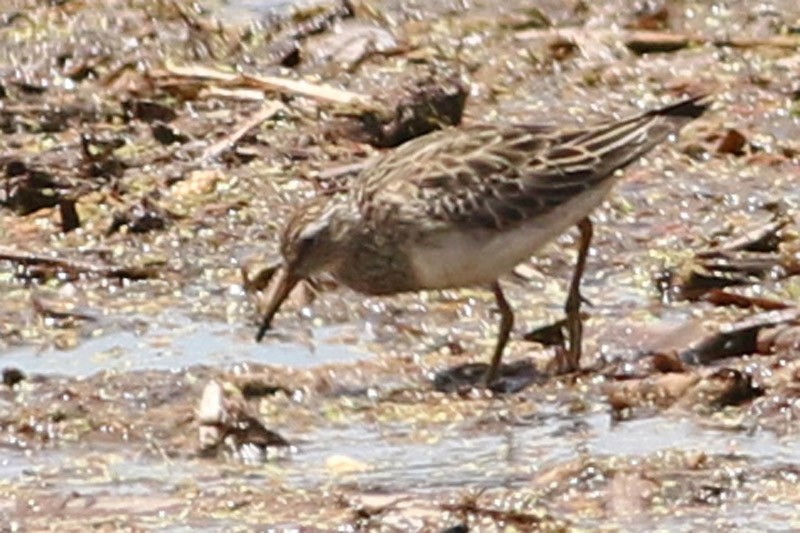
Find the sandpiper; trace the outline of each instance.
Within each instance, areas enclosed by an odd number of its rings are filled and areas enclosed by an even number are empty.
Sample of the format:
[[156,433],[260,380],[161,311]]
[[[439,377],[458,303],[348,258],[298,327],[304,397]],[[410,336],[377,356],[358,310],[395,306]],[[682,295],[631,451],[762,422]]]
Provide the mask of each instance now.
[[320,197],[297,209],[284,228],[281,241],[282,263],[267,293],[267,308],[255,340],[260,342],[285,298],[299,281],[326,270],[350,289],[372,295],[484,285],[492,289],[501,315],[498,339],[484,381],[488,387],[497,379],[502,356],[515,318],[497,279],[574,225],[580,229],[578,255],[565,306],[569,344],[556,356],[556,369],[562,373],[579,369],[582,335],[580,283],[592,235],[591,211],[603,201],[622,169],[704,112],[710,104],[708,96],[698,96],[624,119],[578,128],[531,125],[479,125],[446,129],[412,140],[366,166],[354,180],[348,192],[338,197]]

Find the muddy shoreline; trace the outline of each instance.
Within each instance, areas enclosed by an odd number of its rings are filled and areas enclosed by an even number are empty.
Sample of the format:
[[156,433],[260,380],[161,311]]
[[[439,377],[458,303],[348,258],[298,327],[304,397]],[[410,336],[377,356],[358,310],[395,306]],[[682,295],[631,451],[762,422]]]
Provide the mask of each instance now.
[[[744,0],[725,4],[594,2],[487,3],[339,2],[272,13],[134,0],[68,1],[8,0],[0,10],[0,440],[0,517],[10,530],[226,530],[393,531],[789,529],[799,527],[800,303],[800,7],[782,0],[752,10]],[[556,378],[547,372],[575,253],[573,231],[503,280],[518,317],[507,357],[513,384],[505,394],[473,390],[450,381],[452,369],[486,362],[497,332],[491,294],[479,289],[366,299],[323,279],[294,293],[263,344],[253,343],[265,278],[277,258],[277,231],[298,201],[344,189],[365,161],[411,138],[450,124],[505,121],[577,124],[650,108],[697,92],[712,92],[717,100],[707,115],[629,170],[607,202],[593,216],[597,228],[586,276],[586,371]]]

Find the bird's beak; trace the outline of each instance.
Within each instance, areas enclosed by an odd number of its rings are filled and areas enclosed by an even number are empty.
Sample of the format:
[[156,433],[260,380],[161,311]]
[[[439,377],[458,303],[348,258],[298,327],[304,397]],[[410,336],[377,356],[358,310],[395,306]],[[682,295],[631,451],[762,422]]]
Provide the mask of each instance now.
[[256,336],[256,342],[260,342],[271,325],[271,321],[283,303],[300,279],[289,272],[286,267],[281,267],[276,271],[268,290],[266,299],[267,307],[261,325]]

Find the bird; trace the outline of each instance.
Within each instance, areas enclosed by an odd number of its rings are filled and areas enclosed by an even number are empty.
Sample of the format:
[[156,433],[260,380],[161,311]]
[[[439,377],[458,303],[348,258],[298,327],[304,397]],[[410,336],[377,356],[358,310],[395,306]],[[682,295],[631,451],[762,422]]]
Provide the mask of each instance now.
[[514,314],[498,279],[575,225],[579,229],[578,253],[565,304],[568,345],[555,354],[556,373],[570,373],[580,369],[582,330],[580,286],[593,233],[590,213],[603,202],[624,168],[704,113],[711,104],[711,95],[702,94],[619,120],[606,120],[587,125],[566,127],[549,124],[475,124],[444,129],[412,140],[368,163],[352,180],[344,193],[334,196],[319,196],[301,205],[289,217],[280,236],[281,261],[265,296],[265,311],[255,339],[260,343],[285,299],[299,281],[327,272],[342,284],[365,295],[390,295],[398,293],[484,286],[492,291],[500,314],[499,329],[491,360],[482,381],[488,388],[498,379],[502,356],[514,324]]

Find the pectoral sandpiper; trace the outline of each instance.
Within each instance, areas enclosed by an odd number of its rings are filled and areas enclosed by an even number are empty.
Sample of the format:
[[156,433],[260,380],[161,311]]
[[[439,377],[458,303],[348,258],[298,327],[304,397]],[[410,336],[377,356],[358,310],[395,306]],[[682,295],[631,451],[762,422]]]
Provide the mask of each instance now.
[[515,317],[497,280],[575,224],[580,230],[578,257],[565,305],[569,346],[556,359],[558,371],[567,372],[579,369],[582,335],[580,283],[593,233],[589,213],[601,203],[616,180],[617,170],[625,167],[704,112],[710,104],[707,97],[701,96],[627,118],[580,128],[521,125],[480,125],[447,129],[412,140],[366,167],[341,197],[319,198],[299,208],[286,224],[281,241],[282,265],[268,291],[266,312],[255,340],[261,341],[277,311],[298,281],[326,270],[346,286],[370,295],[482,285],[492,288],[501,316],[497,343],[484,380],[487,385],[494,383]]

